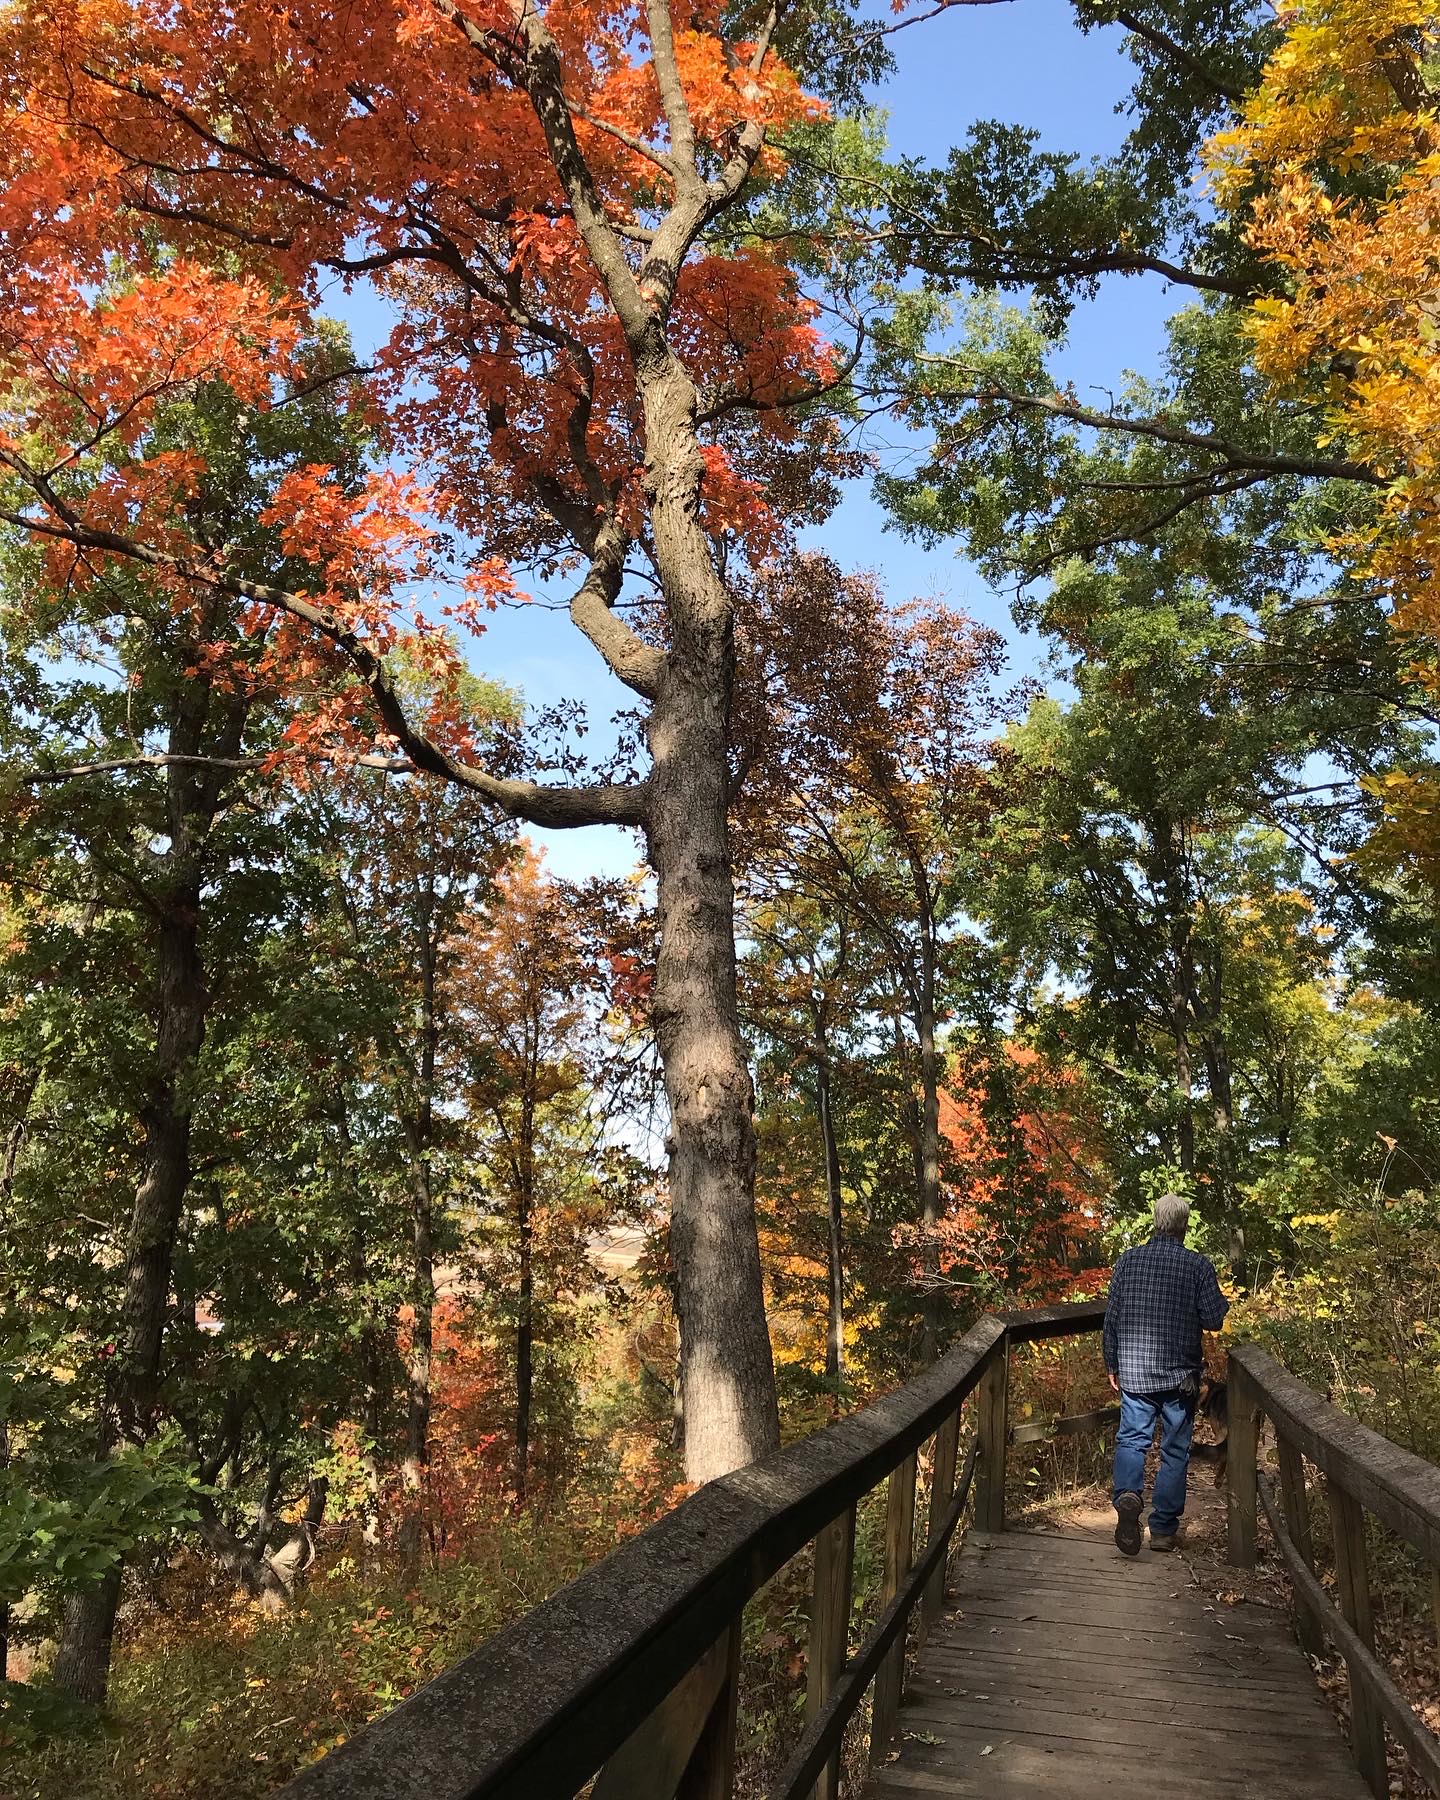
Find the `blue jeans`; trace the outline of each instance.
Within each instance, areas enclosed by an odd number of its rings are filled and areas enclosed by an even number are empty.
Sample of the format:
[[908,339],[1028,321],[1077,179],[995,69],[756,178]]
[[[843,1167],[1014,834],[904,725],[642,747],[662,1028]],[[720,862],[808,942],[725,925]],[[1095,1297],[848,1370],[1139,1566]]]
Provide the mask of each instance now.
[[1145,1462],[1158,1420],[1161,1427],[1161,1459],[1154,1486],[1149,1524],[1152,1535],[1174,1535],[1185,1507],[1188,1461],[1196,1410],[1196,1398],[1171,1391],[1151,1394],[1121,1393],[1121,1415],[1116,1441],[1113,1490],[1116,1497],[1125,1491],[1143,1494]]

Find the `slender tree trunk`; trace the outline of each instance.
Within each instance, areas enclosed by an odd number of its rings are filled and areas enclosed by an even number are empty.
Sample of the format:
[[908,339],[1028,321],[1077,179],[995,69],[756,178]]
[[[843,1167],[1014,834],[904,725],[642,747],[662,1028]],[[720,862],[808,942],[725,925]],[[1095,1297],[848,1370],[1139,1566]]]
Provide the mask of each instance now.
[[1205,1052],[1216,1138],[1214,1179],[1216,1219],[1226,1223],[1228,1238],[1227,1253],[1233,1279],[1243,1287],[1248,1284],[1248,1266],[1244,1226],[1239,1216],[1233,1102],[1233,1080],[1228,1044],[1223,1030],[1214,1024],[1205,1036]]
[[[0,1237],[11,1228],[10,1205],[19,1158],[25,1139],[28,1113],[39,1079],[39,1070],[36,1066],[23,1077],[16,1110],[18,1114],[7,1133],[4,1154],[0,1161]],[[0,1603],[0,1682],[7,1678],[11,1615],[8,1600]],[[0,1474],[9,1470],[11,1450],[8,1422],[0,1417]],[[17,1294],[13,1284],[5,1298],[12,1307]]]
[[941,1062],[936,1040],[934,947],[927,934],[924,953],[920,1001],[915,1022],[918,1034],[921,1087],[920,1150],[920,1220],[924,1237],[924,1257],[928,1283],[922,1315],[922,1361],[928,1365],[938,1355],[942,1308],[939,1287],[940,1272],[937,1233],[941,1212],[939,1101]]
[[402,1466],[402,1483],[406,1496],[406,1516],[402,1528],[402,1543],[407,1555],[418,1555],[422,1530],[423,1496],[428,1472],[433,1348],[434,1285],[434,1240],[433,1195],[427,1161],[417,1160],[412,1170],[411,1297],[412,1319],[407,1368],[406,1450]]
[[779,1445],[778,1413],[754,1205],[755,1144],[753,1088],[739,1025],[728,814],[728,721],[734,665],[734,609],[714,567],[697,511],[704,468],[695,431],[696,391],[658,336],[653,349],[637,357],[637,376],[644,405],[651,521],[672,638],[647,726],[652,765],[647,824],[648,855],[656,875],[659,936],[653,1015],[672,1123],[670,1240],[680,1329],[687,1474],[698,1482],[726,1473]]
[[529,1199],[521,1195],[519,1233],[519,1282],[516,1342],[516,1412],[515,1481],[517,1498],[523,1499],[527,1491],[533,1394],[533,1263],[532,1230]]
[[1194,1072],[1191,1032],[1194,1016],[1194,982],[1192,938],[1193,923],[1190,887],[1184,868],[1185,847],[1183,826],[1176,821],[1160,820],[1151,824],[1151,841],[1159,868],[1159,883],[1165,906],[1165,926],[1169,950],[1167,1002],[1175,1051],[1176,1086],[1181,1102],[1177,1131],[1180,1167],[1187,1177],[1194,1177],[1196,1165],[1193,1098]]
[[838,1389],[844,1373],[844,1269],[842,1173],[834,1119],[828,1044],[824,1041],[822,1025],[817,1021],[815,1060],[818,1111],[825,1168],[827,1200],[827,1252],[828,1294],[825,1378]]
[[517,1498],[524,1499],[527,1490],[533,1393],[534,1307],[533,1231],[536,1048],[533,1044],[528,1060],[529,1087],[522,1104],[517,1203],[518,1253],[519,1259],[516,1334],[515,1483]]
[[[362,1504],[362,1541],[369,1549],[379,1544],[382,1526],[382,1507],[379,1456],[382,1426],[382,1367],[378,1331],[367,1299],[359,1334],[359,1346],[362,1381],[362,1427],[366,1438],[359,1457],[366,1492]],[[368,1273],[363,1228],[358,1215],[353,1222],[350,1245],[350,1269],[352,1286],[358,1296],[363,1292]],[[351,1148],[348,1129],[340,1122],[347,1159]]]
[[938,1354],[943,1309],[940,1293],[940,1268],[937,1232],[942,1210],[939,1105],[942,1063],[937,1040],[937,1007],[938,947],[929,873],[924,859],[908,836],[902,839],[911,873],[919,941],[919,965],[907,987],[918,1048],[920,1087],[917,1154],[918,1212],[922,1233],[922,1260],[927,1284],[922,1306],[921,1363],[928,1365]]
[[[141,1116],[144,1133],[140,1175],[127,1236],[118,1340],[98,1425],[98,1455],[105,1460],[121,1440],[142,1441],[154,1430],[159,1400],[162,1346],[171,1288],[174,1254],[190,1179],[190,1141],[194,1078],[211,1006],[199,940],[208,840],[229,778],[221,765],[240,752],[251,701],[242,691],[217,694],[208,679],[190,671],[179,687],[167,734],[167,752],[181,760],[208,747],[218,760],[216,768],[200,770],[178,759],[163,772],[167,848],[158,875],[148,883],[155,945],[154,1060]],[[105,1579],[68,1597],[52,1679],[61,1690],[92,1705],[104,1703],[122,1572],[118,1566]]]
[[432,934],[433,910],[428,904],[422,916],[421,945],[422,978],[418,1089],[413,1112],[403,1122],[411,1164],[412,1225],[411,1303],[413,1315],[407,1371],[407,1433],[402,1475],[407,1501],[407,1515],[402,1528],[402,1546],[409,1557],[418,1555],[423,1528],[422,1513],[429,1466],[435,1288],[435,1202],[432,1169],[434,1145],[433,1099],[438,1036],[436,1004],[436,967],[438,948]]
[[[0,1603],[0,1683],[8,1677],[8,1660],[10,1629],[10,1608],[8,1600]],[[10,1445],[8,1423],[0,1418],[0,1475],[7,1473],[10,1463]]]

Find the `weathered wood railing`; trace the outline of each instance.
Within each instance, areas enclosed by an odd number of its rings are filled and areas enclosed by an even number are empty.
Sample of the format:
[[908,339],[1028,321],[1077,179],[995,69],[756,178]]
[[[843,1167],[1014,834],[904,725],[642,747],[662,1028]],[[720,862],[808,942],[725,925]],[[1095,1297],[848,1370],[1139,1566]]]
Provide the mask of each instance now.
[[[1105,1304],[1101,1301],[984,1318],[926,1373],[864,1410],[706,1487],[294,1781],[284,1792],[294,1800],[568,1800],[594,1780],[591,1800],[728,1800],[733,1785],[741,1621],[745,1603],[805,1545],[815,1543],[805,1727],[771,1800],[835,1800],[843,1735],[873,1681],[871,1744],[878,1751],[890,1741],[903,1686],[907,1629],[924,1633],[939,1614],[952,1540],[974,1485],[975,1523],[986,1531],[1003,1529],[1009,1347],[1016,1343],[1101,1329]],[[877,1618],[853,1655],[848,1648],[856,1509],[881,1480],[887,1483],[884,1570]],[[915,1552],[917,1460],[930,1439],[933,1469],[923,1543]],[[962,1410],[973,1394],[969,1451],[960,1457]]]
[[[1433,1571],[1440,1567],[1440,1470],[1340,1412],[1253,1344],[1232,1349],[1229,1357],[1228,1532],[1230,1560],[1240,1566],[1254,1566],[1258,1511],[1262,1508],[1294,1586],[1297,1632],[1305,1649],[1316,1653],[1327,1636],[1346,1660],[1351,1698],[1351,1744],[1361,1773],[1375,1795],[1387,1795],[1386,1726],[1434,1795],[1440,1795],[1440,1741],[1426,1728],[1375,1653],[1365,1527],[1367,1510],[1421,1554]],[[1333,1600],[1316,1576],[1306,1463],[1323,1477],[1334,1549],[1336,1594]],[[1261,1415],[1270,1418],[1278,1442],[1279,1503],[1268,1475],[1257,1467]]]

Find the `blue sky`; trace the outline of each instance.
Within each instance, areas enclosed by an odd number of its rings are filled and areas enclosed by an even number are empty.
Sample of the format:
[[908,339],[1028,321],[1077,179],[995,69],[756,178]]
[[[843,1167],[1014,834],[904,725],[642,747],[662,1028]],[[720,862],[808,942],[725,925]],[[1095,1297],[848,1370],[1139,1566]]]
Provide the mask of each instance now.
[[[974,120],[992,118],[1029,125],[1039,131],[1043,147],[1091,157],[1115,150],[1128,125],[1114,108],[1129,87],[1132,67],[1121,52],[1123,29],[1111,25],[1082,37],[1064,0],[1006,0],[1000,4],[963,5],[893,37],[897,71],[871,99],[887,110],[892,149],[939,162]],[[1006,634],[1017,672],[1036,669],[1039,645],[1021,638],[1010,620],[1008,597],[990,590],[974,569],[947,546],[927,549],[886,528],[884,516],[862,479],[849,485],[839,510],[806,541],[824,548],[845,566],[877,570],[895,598],[937,594]],[[532,707],[579,697],[599,726],[629,698],[561,613],[529,607],[496,615],[470,658],[478,670],[520,688]],[[1162,346],[1164,320],[1179,302],[1156,278],[1107,279],[1096,298],[1076,309],[1061,368],[1078,387],[1115,388],[1123,370],[1153,371]],[[570,877],[627,871],[636,860],[635,839],[611,827],[564,833],[534,832],[555,872]],[[343,307],[363,355],[380,321],[358,290]],[[878,435],[894,441],[893,427]]]

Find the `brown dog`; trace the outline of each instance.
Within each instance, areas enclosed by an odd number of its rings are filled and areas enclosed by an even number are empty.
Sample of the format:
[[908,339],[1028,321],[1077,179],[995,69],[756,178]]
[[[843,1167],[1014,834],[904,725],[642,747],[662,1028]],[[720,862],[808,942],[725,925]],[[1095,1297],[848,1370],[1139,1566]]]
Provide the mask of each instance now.
[[1213,1379],[1209,1375],[1202,1377],[1197,1404],[1197,1419],[1206,1418],[1218,1435],[1213,1442],[1192,1442],[1189,1455],[1192,1460],[1213,1463],[1215,1467],[1214,1483],[1218,1487],[1223,1486],[1226,1480],[1228,1428],[1228,1389],[1226,1381]]

